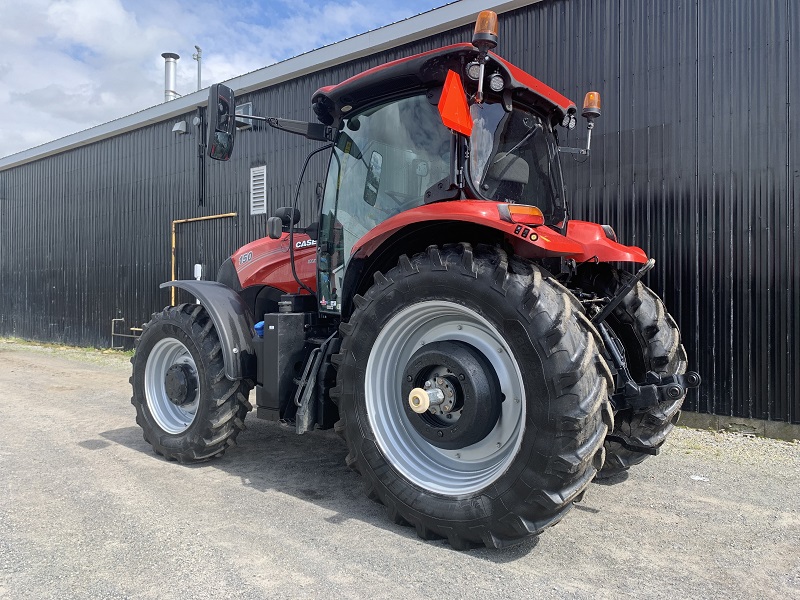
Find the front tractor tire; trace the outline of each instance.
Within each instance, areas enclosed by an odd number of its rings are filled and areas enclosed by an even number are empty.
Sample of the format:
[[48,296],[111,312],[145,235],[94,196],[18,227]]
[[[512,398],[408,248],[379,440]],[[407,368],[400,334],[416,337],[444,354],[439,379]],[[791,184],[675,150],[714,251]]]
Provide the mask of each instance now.
[[[629,371],[636,382],[645,382],[647,371],[652,371],[661,376],[667,376],[686,373],[687,357],[676,322],[666,309],[661,299],[653,290],[638,281],[608,318],[607,322],[623,346]],[[629,409],[618,411],[615,416],[615,427],[606,440],[606,462],[597,479],[607,479],[618,475],[657,453],[679,420],[685,395],[675,398],[671,398],[645,410],[636,411]],[[631,278],[630,274],[601,263],[596,265],[588,264],[579,271],[580,283],[585,290],[611,296]]]
[[412,525],[423,539],[445,537],[455,549],[465,549],[479,543],[495,549],[515,544],[558,522],[585,490],[604,462],[603,440],[614,422],[609,399],[611,375],[599,352],[597,334],[570,293],[529,262],[490,247],[459,244],[400,258],[398,266],[384,274],[376,273],[374,286],[355,300],[355,312],[340,328],[343,339],[340,353],[333,358],[339,364],[337,386],[330,395],[338,400],[341,420],[337,425],[348,443],[347,463],[364,476],[368,496],[383,503],[392,522]]
[[244,380],[231,381],[226,378],[219,337],[206,310],[199,304],[184,304],[157,312],[144,327],[132,359],[133,373],[130,381],[133,388],[132,402],[137,412],[136,422],[142,427],[144,438],[158,455],[184,463],[201,461],[222,455],[244,428],[244,415],[253,408],[248,399],[250,384]]

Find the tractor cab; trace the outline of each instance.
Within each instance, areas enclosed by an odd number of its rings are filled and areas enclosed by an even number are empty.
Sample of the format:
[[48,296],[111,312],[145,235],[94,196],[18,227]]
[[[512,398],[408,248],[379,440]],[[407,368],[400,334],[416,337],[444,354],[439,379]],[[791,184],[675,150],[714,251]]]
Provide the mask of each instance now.
[[574,123],[575,108],[569,100],[491,53],[486,53],[472,44],[458,44],[371,69],[336,86],[322,88],[313,97],[313,108],[319,120],[336,131],[325,187],[319,230],[318,288],[321,312],[336,313],[342,309],[341,292],[348,263],[359,243],[370,232],[403,213],[430,204],[456,200],[480,200],[537,207],[545,224],[555,225],[565,220],[564,190],[554,125]]
[[[335,85],[321,88],[311,98],[318,124],[267,117],[249,116],[267,122],[270,126],[328,143],[312,153],[331,150],[317,228],[312,233],[317,242],[316,276],[312,282],[294,274],[299,288],[316,295],[317,310],[326,316],[348,316],[352,300],[379,267],[377,249],[399,231],[411,232],[415,226],[438,224],[430,242],[451,243],[468,235],[503,244],[525,258],[584,256],[584,246],[566,237],[568,213],[559,154],[555,127],[575,128],[576,107],[569,99],[492,52],[497,42],[497,16],[485,20],[484,12],[477,22],[472,42],[451,45],[378,66]],[[210,92],[209,128],[209,156],[227,161],[233,149],[235,97],[230,89],[216,84]],[[274,216],[267,232],[274,240],[289,232],[291,249],[299,242],[293,224]],[[421,242],[405,246],[404,252],[418,252],[429,245]],[[584,238],[596,239],[598,228],[587,228]],[[589,121],[599,115],[599,94],[595,102]],[[252,270],[256,267],[245,260],[240,269]],[[355,259],[361,259],[357,269],[349,268]],[[532,227],[546,226],[542,236]]]

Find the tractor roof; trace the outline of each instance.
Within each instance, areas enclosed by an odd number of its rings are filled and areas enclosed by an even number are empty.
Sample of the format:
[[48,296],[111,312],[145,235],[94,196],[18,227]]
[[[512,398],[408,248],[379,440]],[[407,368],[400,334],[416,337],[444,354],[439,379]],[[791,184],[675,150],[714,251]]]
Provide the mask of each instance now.
[[[473,92],[477,87],[476,83],[464,76],[466,65],[478,58],[478,50],[471,43],[460,43],[404,58],[367,70],[336,85],[323,87],[316,91],[312,98],[314,110],[319,120],[327,125],[337,122],[349,112],[385,99],[417,91],[427,91],[443,85],[448,71],[452,70],[461,75],[467,89]],[[490,73],[498,70],[503,74],[506,84],[505,90],[511,92],[512,99],[538,109],[555,120],[561,121],[565,114],[576,112],[575,103],[521,69],[490,52],[486,71]]]

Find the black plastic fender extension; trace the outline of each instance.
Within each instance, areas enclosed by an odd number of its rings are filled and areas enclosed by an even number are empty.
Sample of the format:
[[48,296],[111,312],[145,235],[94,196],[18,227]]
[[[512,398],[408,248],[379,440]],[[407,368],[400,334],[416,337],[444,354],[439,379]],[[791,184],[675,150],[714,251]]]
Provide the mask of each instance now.
[[221,342],[226,376],[231,382],[243,379],[256,380],[256,356],[253,344],[254,328],[254,318],[238,293],[225,285],[212,281],[180,280],[161,283],[160,288],[176,287],[185,290],[195,296],[207,311],[213,322]]

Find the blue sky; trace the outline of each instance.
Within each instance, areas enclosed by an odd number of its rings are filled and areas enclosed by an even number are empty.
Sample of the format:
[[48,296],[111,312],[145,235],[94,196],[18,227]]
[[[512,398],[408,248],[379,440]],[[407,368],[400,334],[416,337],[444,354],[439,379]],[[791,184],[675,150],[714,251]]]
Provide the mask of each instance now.
[[196,62],[191,58],[197,44],[203,51],[203,86],[239,75],[296,55],[447,4],[447,0],[414,0],[397,2],[302,0],[243,1],[190,0],[0,0],[0,158],[132,113],[163,102],[163,51],[179,53],[177,91],[184,94],[196,90]]

